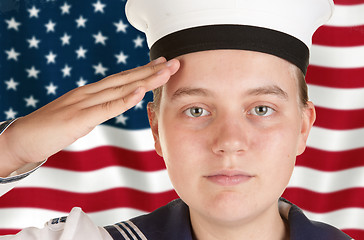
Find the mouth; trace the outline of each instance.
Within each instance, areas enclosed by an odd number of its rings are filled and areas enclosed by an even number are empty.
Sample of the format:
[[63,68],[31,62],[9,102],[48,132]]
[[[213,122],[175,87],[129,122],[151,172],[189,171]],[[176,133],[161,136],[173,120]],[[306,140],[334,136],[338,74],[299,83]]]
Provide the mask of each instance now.
[[219,171],[210,175],[204,176],[206,179],[215,184],[223,186],[232,186],[236,185],[241,184],[250,180],[254,177],[253,175],[240,171],[231,170],[227,171],[223,170],[225,171]]

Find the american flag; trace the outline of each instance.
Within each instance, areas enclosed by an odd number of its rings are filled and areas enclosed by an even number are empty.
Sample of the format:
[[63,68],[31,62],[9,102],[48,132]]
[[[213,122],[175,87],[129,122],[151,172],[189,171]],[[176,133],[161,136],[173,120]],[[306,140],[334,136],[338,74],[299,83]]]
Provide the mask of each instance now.
[[[144,35],[136,30],[127,22],[124,11],[125,1],[119,0],[22,0],[0,0],[0,121],[22,116],[31,112],[76,87],[99,80],[108,75],[145,64],[149,58]],[[364,239],[364,0],[335,0],[336,8],[333,18],[314,35],[310,66],[306,78],[309,85],[310,98],[315,103],[318,117],[310,136],[306,152],[298,158],[295,171],[284,196],[302,208],[310,218],[329,223],[343,230],[356,239]],[[41,227],[49,219],[67,214],[73,206],[80,206],[100,226],[112,224],[140,214],[152,211],[177,197],[168,178],[163,161],[154,151],[154,144],[147,120],[146,103],[153,98],[149,92],[138,105],[121,115],[99,126],[88,135],[50,158],[43,166],[0,199],[0,234],[13,234],[26,227],[32,226]]]

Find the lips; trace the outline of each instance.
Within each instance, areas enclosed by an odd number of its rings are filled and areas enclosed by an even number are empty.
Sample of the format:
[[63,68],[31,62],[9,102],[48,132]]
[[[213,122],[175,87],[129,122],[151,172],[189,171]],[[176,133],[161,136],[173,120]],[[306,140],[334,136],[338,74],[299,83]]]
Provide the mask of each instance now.
[[229,170],[222,170],[224,171],[219,171],[215,173],[205,176],[205,178],[213,183],[223,186],[232,186],[236,185],[241,184],[250,180],[255,176],[252,175],[241,171]]

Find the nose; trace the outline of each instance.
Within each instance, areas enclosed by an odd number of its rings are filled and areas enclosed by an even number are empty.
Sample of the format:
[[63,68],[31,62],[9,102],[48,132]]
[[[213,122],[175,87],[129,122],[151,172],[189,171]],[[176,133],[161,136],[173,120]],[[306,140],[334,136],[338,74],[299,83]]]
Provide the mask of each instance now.
[[241,118],[229,118],[225,117],[220,119],[215,119],[216,121],[214,125],[215,132],[214,137],[212,144],[212,150],[215,154],[224,155],[228,155],[241,154],[245,152],[248,148],[248,128]]

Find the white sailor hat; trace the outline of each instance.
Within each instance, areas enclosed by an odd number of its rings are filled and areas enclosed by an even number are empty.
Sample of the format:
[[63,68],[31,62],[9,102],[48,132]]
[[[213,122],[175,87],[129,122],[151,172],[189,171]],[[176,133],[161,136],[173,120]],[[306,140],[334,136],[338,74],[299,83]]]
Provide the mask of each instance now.
[[309,50],[312,44],[312,35],[319,27],[329,20],[333,12],[334,5],[333,0],[128,0],[126,7],[126,15],[130,23],[136,28],[146,34],[151,59],[155,59],[161,56],[171,59],[181,55],[198,51],[221,49],[236,49],[256,51],[271,54],[283,58],[296,65],[305,74],[308,66],[309,56]]

